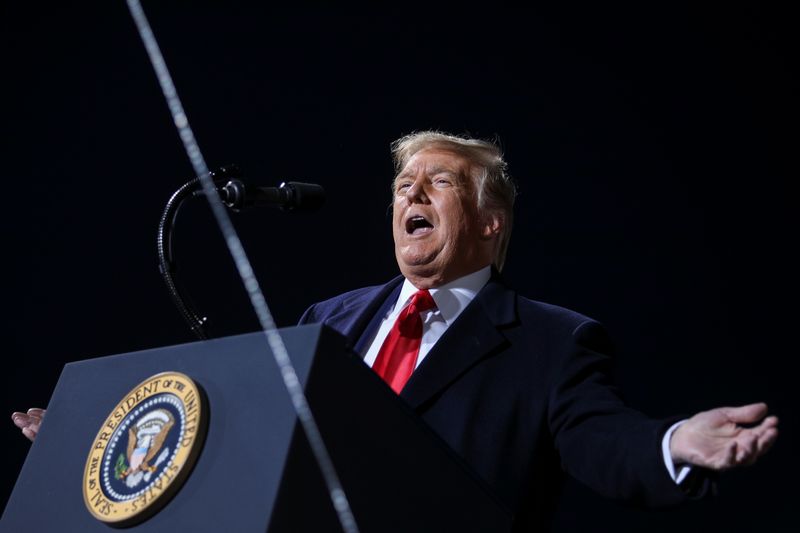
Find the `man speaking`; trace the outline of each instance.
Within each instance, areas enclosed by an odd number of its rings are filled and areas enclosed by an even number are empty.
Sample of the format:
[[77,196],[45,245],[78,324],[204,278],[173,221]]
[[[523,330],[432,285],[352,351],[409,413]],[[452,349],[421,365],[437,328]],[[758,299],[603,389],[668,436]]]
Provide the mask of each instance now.
[[323,322],[347,336],[369,364],[494,490],[515,515],[515,530],[534,530],[549,522],[563,470],[601,494],[652,507],[670,506],[707,491],[707,472],[753,463],[777,438],[777,421],[764,404],[710,410],[684,420],[654,420],[625,406],[610,381],[609,340],[600,324],[575,312],[523,298],[500,278],[510,236],[515,189],[499,149],[489,142],[424,131],[403,137],[392,144],[396,172],[393,189],[393,231],[396,259],[402,275],[384,285],[356,290],[310,307],[300,322]]
[[[527,299],[508,287],[500,277],[510,237],[515,189],[499,149],[492,143],[434,132],[409,134],[392,144],[397,174],[393,186],[393,230],[396,258],[402,275],[382,286],[359,289],[310,307],[300,322],[323,322],[346,336],[371,367],[493,488],[499,498],[514,514],[516,531],[538,530],[550,520],[564,471],[603,495],[653,507],[671,506],[708,491],[708,472],[754,463],[777,439],[777,421],[764,404],[717,408],[686,419],[655,420],[625,406],[610,380],[610,342],[600,323],[572,311]],[[34,410],[13,415],[14,422],[33,440],[45,412]]]

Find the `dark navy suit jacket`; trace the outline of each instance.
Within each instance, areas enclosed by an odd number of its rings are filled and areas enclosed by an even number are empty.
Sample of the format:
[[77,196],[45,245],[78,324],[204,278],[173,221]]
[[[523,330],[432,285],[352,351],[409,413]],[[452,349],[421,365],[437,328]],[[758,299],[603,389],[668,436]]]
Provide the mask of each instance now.
[[[609,378],[611,344],[601,324],[566,309],[526,299],[507,287],[495,271],[491,279],[439,340],[412,375],[400,396],[483,478],[515,515],[515,531],[538,529],[551,519],[564,471],[603,495],[651,507],[671,506],[688,497],[670,478],[663,463],[661,441],[672,420],[653,420],[624,405]],[[384,316],[397,299],[404,278],[398,277],[385,285],[359,289],[311,306],[301,318],[301,323],[323,322],[347,337],[356,351],[364,355]]]

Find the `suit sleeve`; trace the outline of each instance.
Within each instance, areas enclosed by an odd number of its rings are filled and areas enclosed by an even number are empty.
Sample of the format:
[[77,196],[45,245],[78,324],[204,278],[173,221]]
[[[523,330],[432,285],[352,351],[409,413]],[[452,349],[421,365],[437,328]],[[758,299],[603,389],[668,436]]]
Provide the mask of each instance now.
[[680,503],[690,496],[669,477],[662,458],[661,442],[666,430],[678,419],[654,420],[625,405],[611,379],[612,361],[610,356],[611,344],[603,327],[595,321],[582,322],[568,337],[549,394],[548,419],[555,445],[565,471],[578,480],[603,495],[647,507],[666,507]]

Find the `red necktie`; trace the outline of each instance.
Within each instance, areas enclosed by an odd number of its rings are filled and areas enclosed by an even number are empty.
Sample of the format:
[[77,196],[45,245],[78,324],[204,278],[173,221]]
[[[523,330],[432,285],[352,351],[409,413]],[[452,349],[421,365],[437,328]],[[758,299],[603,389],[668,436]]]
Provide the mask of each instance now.
[[428,290],[421,290],[412,295],[410,304],[401,312],[381,347],[372,369],[386,381],[395,392],[399,394],[411,375],[415,368],[422,337],[422,321],[420,313],[437,307]]

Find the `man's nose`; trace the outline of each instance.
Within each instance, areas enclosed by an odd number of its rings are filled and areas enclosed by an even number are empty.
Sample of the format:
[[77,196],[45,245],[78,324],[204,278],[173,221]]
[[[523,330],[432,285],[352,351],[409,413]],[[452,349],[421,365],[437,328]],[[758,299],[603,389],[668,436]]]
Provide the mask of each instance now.
[[409,203],[428,203],[429,201],[427,196],[425,192],[425,187],[424,180],[420,179],[416,179],[406,192],[406,198]]

